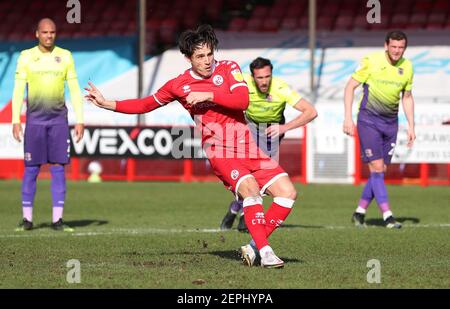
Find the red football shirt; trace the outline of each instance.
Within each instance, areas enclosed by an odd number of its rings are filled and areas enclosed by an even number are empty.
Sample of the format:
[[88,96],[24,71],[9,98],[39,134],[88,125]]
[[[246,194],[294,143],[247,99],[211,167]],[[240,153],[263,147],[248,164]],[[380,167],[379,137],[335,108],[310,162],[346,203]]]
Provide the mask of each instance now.
[[[215,151],[225,151],[229,157],[230,153],[248,155],[250,151],[252,158],[258,148],[252,139],[244,118],[243,111],[248,107],[248,89],[241,72],[239,65],[233,61],[216,61],[212,75],[208,78],[202,78],[189,69],[177,77],[170,80],[153,95],[143,99],[117,101],[116,111],[127,113],[143,113],[148,112],[173,101],[178,101],[191,115],[202,135],[202,143],[205,149],[210,145],[214,145],[211,149]],[[198,103],[192,106],[186,103],[186,98],[190,92],[214,92],[213,102],[206,102]],[[222,156],[216,153],[215,155]]]

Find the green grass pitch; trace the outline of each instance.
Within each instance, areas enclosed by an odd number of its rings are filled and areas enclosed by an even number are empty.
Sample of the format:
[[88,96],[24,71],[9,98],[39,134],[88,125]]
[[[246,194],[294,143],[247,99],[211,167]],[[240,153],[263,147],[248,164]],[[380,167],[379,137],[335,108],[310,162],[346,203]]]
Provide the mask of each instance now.
[[[270,239],[274,251],[286,262],[284,269],[248,268],[242,265],[237,254],[237,249],[249,241],[249,235],[235,231],[219,231],[218,227],[232,197],[219,183],[172,183],[140,182],[136,183],[110,182],[95,184],[84,182],[69,182],[64,219],[75,229],[74,233],[58,232],[50,229],[51,211],[49,181],[39,179],[33,219],[36,229],[24,232],[13,231],[21,218],[20,193],[20,181],[0,181],[0,288],[215,288],[226,289],[261,288],[450,288],[450,191],[448,187],[389,186],[388,190],[393,212],[403,224],[402,230],[389,230],[381,226],[381,217],[376,204],[372,204],[366,217],[369,226],[365,229],[354,228],[350,221],[362,188],[345,185],[298,185],[299,197],[284,227],[276,231]],[[68,283],[66,277],[71,268],[66,265],[71,258],[80,261],[81,283]],[[380,261],[380,283],[367,283],[367,274],[372,269],[366,265],[371,258]],[[266,198],[266,208],[270,199]]]

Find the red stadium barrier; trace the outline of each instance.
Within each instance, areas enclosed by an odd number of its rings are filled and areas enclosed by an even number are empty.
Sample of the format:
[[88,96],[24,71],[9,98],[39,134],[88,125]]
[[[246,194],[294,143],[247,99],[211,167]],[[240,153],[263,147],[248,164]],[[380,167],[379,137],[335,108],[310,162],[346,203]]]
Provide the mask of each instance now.
[[[199,160],[185,159],[181,160],[161,159],[116,158],[112,159],[106,158],[86,157],[72,157],[71,162],[66,168],[67,178],[73,180],[85,180],[89,177],[88,166],[91,161],[98,161],[102,166],[103,171],[100,177],[104,180],[123,181],[177,181],[182,182],[205,181],[218,181],[212,170],[207,160]],[[306,183],[306,157],[302,154],[306,154],[306,144],[304,139],[285,139],[280,149],[280,163],[295,182]],[[0,160],[0,179],[21,179],[23,174],[24,167],[23,160],[15,159],[9,160]],[[45,179],[49,179],[50,175],[47,164],[41,168],[40,178]]]

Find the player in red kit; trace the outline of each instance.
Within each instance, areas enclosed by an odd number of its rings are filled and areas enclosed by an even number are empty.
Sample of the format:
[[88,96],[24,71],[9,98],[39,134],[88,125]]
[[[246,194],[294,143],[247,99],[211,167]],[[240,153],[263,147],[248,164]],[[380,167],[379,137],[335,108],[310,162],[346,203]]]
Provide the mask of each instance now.
[[[215,61],[213,52],[217,47],[218,41],[212,27],[208,25],[203,25],[194,30],[188,30],[182,33],[179,40],[179,48],[181,52],[191,64],[191,68],[175,78],[170,80],[154,94],[146,98],[117,101],[106,100],[96,87],[91,82],[87,88],[86,98],[98,107],[129,114],[147,113],[176,100],[189,112],[202,133],[202,146],[215,173],[236,196],[243,199],[244,218],[252,238],[250,244],[240,247],[244,264],[252,267],[258,254],[261,258],[261,266],[269,268],[283,268],[284,262],[276,256],[269,244],[268,237],[287,217],[293,206],[297,193],[288,175],[275,161],[260,151],[253,139],[245,122],[243,111],[247,108],[249,101],[248,89],[238,64],[233,61]],[[265,213],[262,204],[262,194],[267,194],[273,196],[273,203]]]

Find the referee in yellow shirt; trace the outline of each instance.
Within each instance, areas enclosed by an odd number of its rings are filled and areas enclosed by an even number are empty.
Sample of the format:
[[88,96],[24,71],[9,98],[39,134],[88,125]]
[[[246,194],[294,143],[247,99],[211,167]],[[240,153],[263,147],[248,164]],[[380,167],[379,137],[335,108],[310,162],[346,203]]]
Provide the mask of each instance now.
[[[259,57],[251,62],[250,67],[251,74],[245,74],[244,77],[249,89],[249,105],[245,113],[246,120],[254,139],[257,143],[260,149],[270,156],[274,158],[278,155],[279,145],[283,137],[285,132],[305,125],[317,117],[317,112],[314,106],[289,86],[286,82],[279,78],[272,76],[273,65],[269,59]],[[233,201],[230,205],[229,209],[222,221],[220,228],[224,230],[231,229],[237,213],[242,209],[242,201]],[[284,112],[287,103],[294,108],[301,112],[301,114],[289,122],[285,124]],[[237,229],[241,231],[246,231],[245,223],[242,216]]]
[[[53,230],[68,231],[73,230],[62,222],[66,190],[66,183],[64,165],[69,164],[70,142],[67,109],[65,102],[65,82],[67,82],[76,116],[75,134],[77,143],[82,139],[84,130],[81,93],[78,82],[73,59],[70,51],[55,46],[56,28],[55,24],[50,18],[45,18],[39,21],[36,32],[36,37],[39,41],[38,46],[22,51],[18,59],[12,103],[12,115],[13,137],[20,142],[24,138],[24,156],[25,170],[22,183],[22,204],[23,218],[16,231],[32,230],[33,226],[32,214],[36,188],[36,181],[42,164],[50,163],[52,201],[53,205],[52,226]],[[20,123],[20,116],[24,95],[25,85],[27,89],[27,106],[25,134]]]

